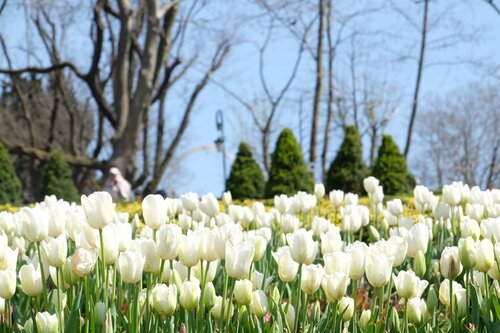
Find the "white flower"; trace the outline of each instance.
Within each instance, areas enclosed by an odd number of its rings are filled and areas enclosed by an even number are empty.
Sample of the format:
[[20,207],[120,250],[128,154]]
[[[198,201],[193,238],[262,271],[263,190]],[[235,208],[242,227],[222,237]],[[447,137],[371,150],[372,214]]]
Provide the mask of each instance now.
[[110,193],[106,192],[94,192],[88,196],[84,195],[81,196],[81,203],[84,209],[88,224],[95,229],[101,229],[113,221],[115,213],[114,206]]
[[157,194],[150,194],[145,197],[142,202],[143,216],[146,224],[153,229],[157,230],[163,225],[167,222],[168,218],[167,211],[167,207],[165,199],[161,195]]
[[286,235],[287,242],[289,246],[291,255],[294,261],[298,262],[300,264],[304,264],[308,265],[312,263],[316,257],[318,249],[318,243],[313,240],[313,235],[312,231],[307,231],[304,229],[300,229],[292,233]]

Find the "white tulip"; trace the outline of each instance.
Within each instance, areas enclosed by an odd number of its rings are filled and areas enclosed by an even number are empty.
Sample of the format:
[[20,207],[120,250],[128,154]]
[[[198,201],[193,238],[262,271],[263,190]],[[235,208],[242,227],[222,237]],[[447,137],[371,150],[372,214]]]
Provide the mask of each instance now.
[[177,256],[179,251],[182,235],[182,229],[178,225],[172,224],[164,224],[159,230],[157,236],[156,244],[157,248],[157,252],[160,258],[164,260],[174,260]]
[[177,306],[177,288],[175,284],[168,286],[164,284],[157,284],[152,290],[153,306],[158,313],[165,315],[171,315],[174,313]]
[[344,296],[339,302],[338,306],[338,310],[339,314],[342,314],[342,321],[345,322],[349,321],[352,317],[354,313],[354,300],[353,298]]
[[168,219],[166,202],[162,195],[156,194],[150,194],[145,197],[142,202],[142,206],[143,216],[146,224],[153,229],[157,230],[166,223]]
[[292,233],[286,235],[287,242],[289,246],[291,255],[294,261],[298,262],[300,264],[304,264],[308,265],[312,263],[316,257],[318,249],[318,243],[313,240],[313,231],[307,231],[304,229],[300,229]]
[[284,282],[292,282],[295,278],[298,272],[299,264],[292,259],[290,252],[289,247],[282,247],[278,249],[278,251],[273,253],[273,256],[276,261],[278,265],[278,275],[280,279]]
[[398,217],[402,215],[403,211],[402,201],[399,199],[395,199],[387,202],[387,207],[391,214]]
[[234,295],[236,300],[238,304],[243,305],[248,305],[252,302],[253,294],[252,296],[253,289],[253,285],[251,281],[246,279],[242,279],[244,280],[238,280],[235,282],[234,291]]
[[358,280],[362,278],[365,272],[365,262],[366,254],[368,250],[368,246],[364,242],[356,241],[352,244],[349,244],[346,249],[346,253],[350,255],[350,264],[349,277],[353,280]]
[[476,270],[484,273],[489,271],[494,264],[495,260],[494,249],[493,244],[490,239],[486,238],[476,242],[476,248],[477,252],[476,261],[474,268]]
[[373,287],[378,288],[385,286],[389,281],[391,277],[392,268],[393,260],[385,255],[372,250],[369,250],[366,257],[365,266],[365,270],[368,281]]
[[349,275],[350,271],[351,261],[351,255],[347,253],[340,251],[335,252],[324,255],[324,261],[325,269],[327,274],[338,273],[343,273]]
[[463,271],[463,267],[460,261],[458,247],[454,246],[452,247],[445,247],[441,254],[440,263],[440,267],[442,275],[446,278],[452,280],[456,278]]
[[81,203],[84,209],[88,224],[95,229],[101,229],[114,220],[115,210],[111,195],[107,192],[94,192],[88,196],[84,195],[81,196]]
[[250,306],[252,313],[258,317],[263,317],[268,311],[268,302],[267,297],[263,291],[261,290],[255,290],[252,295],[253,297]]
[[321,285],[327,297],[328,301],[332,302],[334,301],[338,301],[345,295],[348,286],[350,282],[348,275],[341,273],[334,273],[330,274],[326,274],[323,278]]
[[225,266],[227,274],[231,277],[238,279],[244,279],[249,277],[250,269],[253,260],[255,248],[253,244],[249,242],[244,241],[236,244],[229,242],[226,243],[226,261]]
[[335,226],[331,226],[327,232],[320,235],[321,243],[321,251],[323,255],[334,252],[340,251],[343,245],[342,239],[340,233],[340,229]]
[[443,200],[449,205],[451,206],[455,206],[459,204],[461,200],[461,194],[460,189],[455,186],[451,185],[444,185],[442,189]]
[[120,254],[118,261],[118,266],[120,273],[123,282],[133,284],[139,282],[142,277],[144,265],[146,260],[144,255],[139,251],[134,251],[128,250]]
[[43,283],[40,269],[36,269],[32,263],[28,263],[30,264],[23,265],[19,271],[19,276],[21,288],[25,294],[31,297],[35,297],[41,294],[43,290]]
[[320,265],[310,264],[312,265],[304,265],[302,268],[302,272],[301,289],[307,294],[312,294],[316,292],[320,288],[324,273],[324,268]]
[[197,233],[190,231],[188,231],[187,235],[182,235],[181,237],[179,249],[179,260],[184,266],[188,267],[192,267],[196,265],[200,260],[199,253],[199,238]]
[[58,332],[58,328],[59,322],[58,318],[56,314],[51,314],[47,312],[38,312],[35,317],[36,321],[37,329],[38,332],[43,333],[54,333]]
[[368,177],[363,180],[363,185],[366,192],[370,195],[374,193],[376,193],[375,192],[379,186],[379,180],[376,178],[372,176]]
[[201,291],[200,287],[199,282],[195,277],[192,281],[184,281],[180,290],[179,302],[183,308],[189,311],[195,309],[198,305],[199,300],[201,296]]
[[66,236],[63,234],[56,238],[51,238],[47,241],[43,240],[42,244],[45,254],[50,265],[57,268],[61,268],[64,264],[66,260],[67,254],[67,243]]
[[30,208],[25,207],[21,209],[22,214],[23,228],[24,234],[29,241],[34,242],[40,242],[45,239],[48,235],[49,221],[49,216],[48,209],[37,205],[36,207]]
[[208,194],[202,197],[201,202],[199,205],[201,210],[207,215],[210,217],[214,217],[218,214],[219,210],[219,203],[218,201],[212,193],[208,193]]
[[315,184],[314,191],[315,195],[318,200],[324,197],[325,195],[325,188],[323,184]]
[[16,288],[16,273],[15,269],[9,269],[11,268],[4,270],[0,270],[0,298],[6,299],[7,300],[12,298],[15,292]]
[[330,201],[334,207],[339,207],[342,203],[344,199],[344,192],[341,190],[334,190],[329,193],[329,197]]
[[183,194],[181,197],[182,206],[188,211],[192,212],[193,211],[198,207],[199,203],[199,198],[197,193],[190,192]]

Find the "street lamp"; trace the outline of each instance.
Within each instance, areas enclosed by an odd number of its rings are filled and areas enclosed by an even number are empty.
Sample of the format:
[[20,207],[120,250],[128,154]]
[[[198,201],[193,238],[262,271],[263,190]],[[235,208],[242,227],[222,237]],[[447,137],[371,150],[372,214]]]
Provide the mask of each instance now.
[[223,113],[220,109],[216,113],[216,127],[217,129],[220,133],[219,137],[215,140],[215,144],[218,152],[222,152],[223,176],[223,190],[225,189],[226,173],[226,161],[225,140],[224,134],[223,117]]

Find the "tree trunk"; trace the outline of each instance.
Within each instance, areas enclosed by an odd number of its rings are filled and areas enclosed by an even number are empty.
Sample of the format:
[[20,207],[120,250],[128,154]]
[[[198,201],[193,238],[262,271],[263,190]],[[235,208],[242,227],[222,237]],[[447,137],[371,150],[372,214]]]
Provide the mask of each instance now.
[[323,39],[324,31],[325,11],[324,0],[319,0],[319,15],[318,38],[317,43],[316,66],[316,80],[314,96],[313,111],[311,134],[310,145],[310,156],[309,160],[312,171],[314,176],[315,163],[316,161],[316,154],[317,136],[319,117],[321,101],[323,70],[322,61],[323,63]]
[[429,0],[424,0],[423,24],[422,25],[421,41],[419,58],[417,71],[417,75],[414,93],[412,104],[412,113],[411,111],[410,121],[407,133],[407,138],[404,153],[406,159],[409,153],[412,138],[413,128],[416,117],[418,107],[418,103],[421,81],[423,70],[424,60],[426,45],[426,41],[428,25],[428,12]]

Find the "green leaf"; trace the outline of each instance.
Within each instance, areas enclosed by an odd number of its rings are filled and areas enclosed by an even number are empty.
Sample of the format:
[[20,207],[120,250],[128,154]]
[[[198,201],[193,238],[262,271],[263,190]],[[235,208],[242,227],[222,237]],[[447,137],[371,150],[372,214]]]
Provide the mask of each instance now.
[[78,332],[80,328],[80,305],[83,288],[83,284],[79,289],[78,294],[76,298],[73,303],[73,304],[68,320],[66,321],[65,330],[67,332]]

